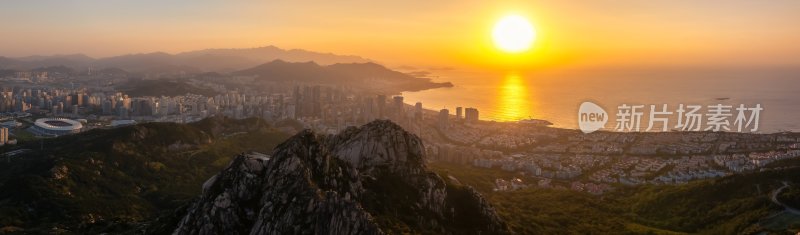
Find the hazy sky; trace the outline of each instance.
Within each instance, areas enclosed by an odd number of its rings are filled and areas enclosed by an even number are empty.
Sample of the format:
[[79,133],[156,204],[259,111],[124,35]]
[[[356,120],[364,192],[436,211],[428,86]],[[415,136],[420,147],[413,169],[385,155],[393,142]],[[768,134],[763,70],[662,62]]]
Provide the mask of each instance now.
[[[4,1],[0,10],[0,56],[16,56],[79,53],[100,57],[131,53],[162,51],[171,53],[208,48],[236,48],[272,45],[284,48],[299,48],[324,52],[359,55],[392,65],[487,67],[517,64],[536,66],[594,66],[617,65],[627,66],[670,65],[760,65],[775,66],[800,64],[800,1],[785,0],[763,1],[697,1],[693,0],[631,1],[436,1],[429,0],[383,1],[273,1],[152,0],[122,1],[27,0],[23,1]],[[497,51],[491,43],[491,26],[501,17],[511,13],[523,15],[536,27],[538,38],[533,50],[522,55],[506,55]]]

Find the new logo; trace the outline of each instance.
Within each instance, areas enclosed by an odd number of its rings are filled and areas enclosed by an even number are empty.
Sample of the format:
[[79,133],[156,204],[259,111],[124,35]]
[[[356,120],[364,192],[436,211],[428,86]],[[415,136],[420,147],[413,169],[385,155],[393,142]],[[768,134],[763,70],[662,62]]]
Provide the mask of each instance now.
[[578,119],[579,129],[584,133],[591,133],[600,129],[603,128],[608,121],[609,118],[607,112],[599,106],[591,102],[584,102],[579,106]]

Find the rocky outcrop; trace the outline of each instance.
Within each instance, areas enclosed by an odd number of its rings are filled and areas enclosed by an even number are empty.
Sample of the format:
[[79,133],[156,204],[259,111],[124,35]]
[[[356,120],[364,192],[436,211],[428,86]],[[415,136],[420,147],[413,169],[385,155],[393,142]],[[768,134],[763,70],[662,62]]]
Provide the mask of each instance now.
[[305,130],[277,147],[270,156],[238,155],[226,169],[206,182],[201,196],[188,210],[173,234],[374,234],[397,233],[476,234],[504,234],[508,229],[487,202],[471,188],[449,185],[441,178],[425,168],[423,147],[419,138],[388,121],[376,121],[359,128],[350,128],[337,135],[321,136]]

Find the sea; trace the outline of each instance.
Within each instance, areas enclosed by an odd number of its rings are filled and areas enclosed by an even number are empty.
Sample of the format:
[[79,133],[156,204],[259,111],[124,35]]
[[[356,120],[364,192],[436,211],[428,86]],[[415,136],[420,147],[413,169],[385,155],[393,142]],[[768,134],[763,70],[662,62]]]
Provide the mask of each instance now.
[[[607,70],[601,69],[565,70],[541,72],[484,72],[453,70],[434,72],[430,79],[439,82],[450,81],[454,87],[403,93],[405,101],[412,104],[422,102],[424,108],[433,110],[448,109],[454,115],[456,107],[470,107],[478,109],[482,120],[493,121],[517,121],[527,119],[540,119],[552,122],[554,127],[578,129],[578,108],[582,102],[593,102],[608,112],[608,122],[603,129],[620,131],[616,126],[617,112],[624,109],[619,106],[643,105],[639,132],[648,129],[651,104],[659,112],[665,111],[673,113],[654,116],[668,119],[667,127],[663,128],[662,122],[655,122],[651,131],[675,130],[679,117],[677,110],[679,106],[699,105],[704,107],[697,112],[702,113],[701,129],[709,128],[708,117],[717,113],[713,106],[731,106],[730,112],[718,112],[732,115],[724,118],[730,123],[727,127],[732,131],[738,131],[735,119],[738,114],[737,108],[742,104],[746,108],[762,107],[757,118],[752,117],[752,110],[745,111],[745,117],[752,122],[742,128],[743,132],[751,132],[758,123],[757,133],[770,133],[788,131],[800,132],[800,71],[791,69],[721,69],[705,68],[701,69],[629,69]],[[624,131],[636,131],[631,127]]]

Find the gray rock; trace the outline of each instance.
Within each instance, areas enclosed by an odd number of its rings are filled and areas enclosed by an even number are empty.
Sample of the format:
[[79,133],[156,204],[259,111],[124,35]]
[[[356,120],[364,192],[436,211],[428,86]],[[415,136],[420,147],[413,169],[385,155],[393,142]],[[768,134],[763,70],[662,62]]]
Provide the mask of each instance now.
[[499,218],[492,207],[473,189],[446,184],[442,178],[425,168],[422,141],[390,121],[375,121],[359,128],[350,128],[337,135],[321,136],[305,130],[275,148],[270,157],[251,155],[238,155],[228,167],[203,185],[203,195],[189,208],[173,234],[374,234],[397,233],[396,228],[407,228],[417,233],[472,234],[508,234],[507,226]]

